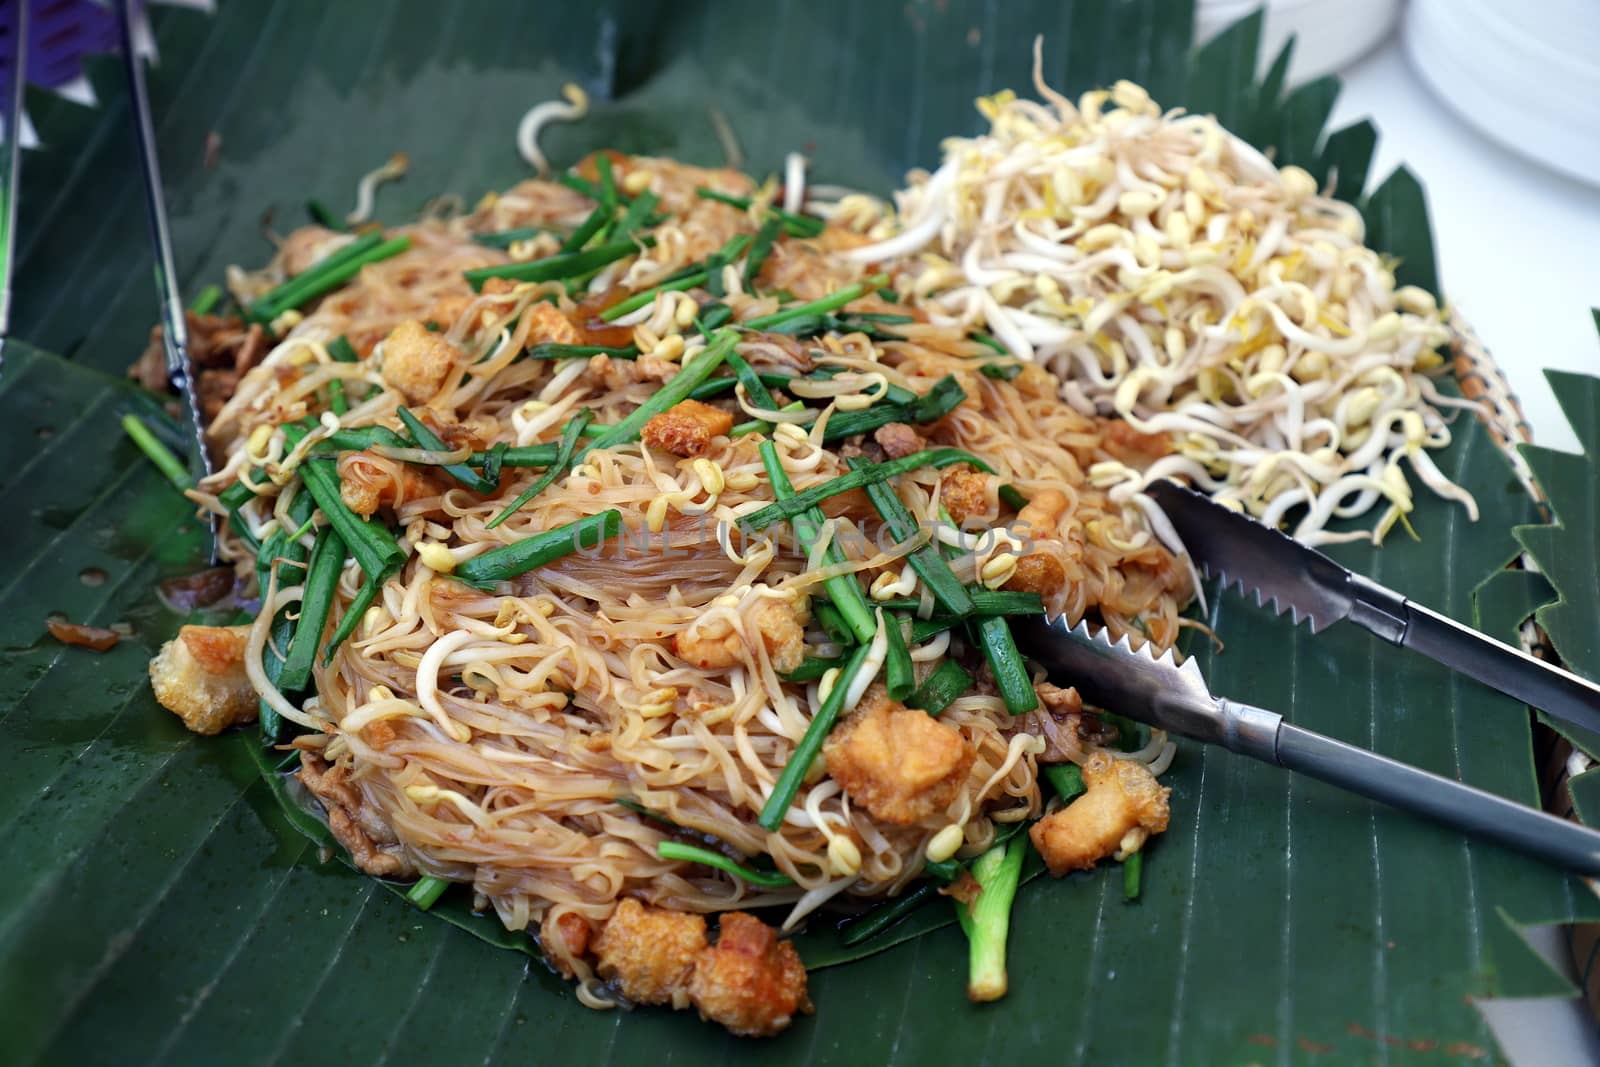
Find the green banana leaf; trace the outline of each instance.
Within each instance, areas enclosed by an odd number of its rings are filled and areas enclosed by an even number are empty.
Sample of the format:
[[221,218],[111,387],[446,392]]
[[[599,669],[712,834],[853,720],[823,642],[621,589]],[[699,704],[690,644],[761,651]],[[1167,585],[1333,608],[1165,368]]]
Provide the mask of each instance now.
[[[812,975],[817,1014],[771,1042],[742,1042],[681,1012],[590,1013],[509,934],[496,945],[414,907],[328,856],[262,775],[251,737],[195,738],[152,701],[144,663],[180,622],[151,592],[155,581],[198,565],[204,539],[188,508],[120,435],[117,418],[155,403],[117,378],[141,346],[155,309],[125,96],[112,60],[89,67],[102,111],[39,95],[28,104],[48,148],[26,159],[15,332],[41,349],[8,343],[0,383],[0,476],[13,510],[0,532],[8,565],[0,578],[0,770],[0,1026],[6,1063],[710,1062],[958,1064],[1037,1062],[1434,1062],[1496,1055],[1471,997],[1553,995],[1569,989],[1521,940],[1520,925],[1600,915],[1582,883],[1509,854],[1223,752],[1185,744],[1173,771],[1173,827],[1148,850],[1141,901],[1125,905],[1115,869],[1030,883],[1018,897],[1006,1000],[979,1007],[964,1002],[966,949],[959,933],[920,914],[898,947]],[[1192,4],[1178,0],[774,4],[364,5],[306,2],[158,11],[152,89],[181,272],[189,292],[269,253],[260,228],[298,226],[308,197],[342,211],[359,176],[399,149],[411,155],[411,175],[379,196],[379,217],[402,220],[442,191],[470,198],[525,175],[510,138],[522,111],[575,79],[598,101],[588,121],[550,130],[544,147],[558,165],[602,145],[720,163],[724,122],[753,171],[773,168],[797,146],[814,156],[816,178],[887,190],[907,167],[936,161],[939,138],[976,129],[973,95],[1028,82],[1031,38],[1046,34],[1046,77],[1069,92],[1132,77],[1164,103],[1212,111],[1249,139],[1360,197],[1377,134],[1368,123],[1324,133],[1338,83],[1326,78],[1285,94],[1283,56],[1257,84],[1258,17],[1191,54]],[[1207,619],[1227,648],[1194,647],[1215,691],[1280,710],[1295,721],[1531,804],[1538,799],[1526,708],[1344,627],[1316,636],[1213,589]],[[1478,496],[1483,521],[1427,498],[1412,517],[1422,540],[1341,548],[1342,561],[1459,618],[1473,618],[1473,588],[1517,551],[1509,530],[1537,517],[1486,433],[1465,420],[1440,466]],[[1424,197],[1413,177],[1398,172],[1364,202],[1375,246],[1399,256],[1404,280],[1437,285]],[[61,647],[43,634],[46,615],[58,611],[79,622],[130,624],[131,636],[105,655]]]

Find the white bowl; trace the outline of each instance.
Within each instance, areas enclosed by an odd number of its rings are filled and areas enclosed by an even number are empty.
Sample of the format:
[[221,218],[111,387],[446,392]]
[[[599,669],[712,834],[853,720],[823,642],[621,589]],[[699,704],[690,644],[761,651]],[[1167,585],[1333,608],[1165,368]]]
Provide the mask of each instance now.
[[1263,72],[1292,35],[1297,39],[1289,70],[1289,84],[1298,84],[1343,67],[1368,51],[1389,33],[1398,15],[1399,0],[1267,0],[1264,6],[1261,0],[1198,0],[1196,15],[1196,38],[1204,42],[1263,5],[1266,10],[1259,67]]
[[1445,104],[1490,138],[1515,151],[1579,181],[1600,185],[1600,16],[1600,5],[1591,0],[1529,0],[1518,9],[1527,17],[1518,17],[1500,5],[1479,0],[1413,0],[1406,19],[1404,45],[1414,67]]

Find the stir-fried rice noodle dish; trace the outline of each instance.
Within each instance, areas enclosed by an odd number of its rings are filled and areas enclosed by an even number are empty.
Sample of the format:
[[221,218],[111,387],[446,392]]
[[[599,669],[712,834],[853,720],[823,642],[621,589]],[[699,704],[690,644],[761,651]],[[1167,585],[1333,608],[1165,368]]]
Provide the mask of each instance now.
[[[809,184],[798,156],[778,180],[613,152],[403,226],[296,229],[262,270],[229,272],[237,316],[192,316],[216,471],[190,495],[220,522],[220,554],[261,609],[249,624],[185,627],[150,666],[159,700],[204,733],[255,720],[354,864],[430,903],[446,886],[533,938],[587,1006],[673,1005],[748,1035],[776,1034],[812,1007],[791,931],[922,894],[953,897],[975,946],[985,934],[983,900],[1008,903],[1030,850],[1057,876],[1135,857],[1168,823],[1168,738],[1089,707],[1019,656],[1006,619],[1045,611],[1170,649],[1196,587],[1192,568],[1142,487],[1170,475],[1313,541],[1334,537],[1328,523],[1378,509],[1375,535],[1406,518],[1415,481],[1472,505],[1427,459],[1450,435],[1433,380],[1445,331],[1429,295],[1396,286],[1388,263],[1362,245],[1361,218],[1293,167],[1280,170],[1204,117],[1163,112],[1127,83],[1068,102],[1040,84],[1041,104],[1004,94],[979,102],[991,132],[947,143],[943,163],[888,200]],[[975,1000],[1004,994],[1002,922],[995,974],[972,974]]]

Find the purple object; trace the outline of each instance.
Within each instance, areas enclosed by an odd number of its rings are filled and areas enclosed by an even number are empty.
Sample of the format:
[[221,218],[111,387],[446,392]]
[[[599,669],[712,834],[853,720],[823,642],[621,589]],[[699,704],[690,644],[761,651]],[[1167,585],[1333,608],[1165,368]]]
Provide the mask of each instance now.
[[9,78],[11,36],[15,31],[17,7],[20,2],[29,2],[29,24],[26,72],[28,83],[44,88],[56,88],[79,77],[84,57],[95,54],[111,54],[117,51],[116,17],[109,7],[86,0],[9,0],[0,4],[0,79]]

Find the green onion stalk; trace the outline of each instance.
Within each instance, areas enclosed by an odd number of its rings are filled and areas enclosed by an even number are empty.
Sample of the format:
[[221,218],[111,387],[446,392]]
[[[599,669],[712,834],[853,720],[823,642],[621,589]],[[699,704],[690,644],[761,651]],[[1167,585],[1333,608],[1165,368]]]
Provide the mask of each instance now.
[[1017,891],[1028,842],[1026,835],[1019,834],[1006,843],[990,849],[971,864],[970,872],[981,890],[971,906],[955,901],[958,920],[969,942],[969,974],[967,992],[973,1002],[985,1002],[999,999],[1007,993],[1006,950],[1012,905]]

